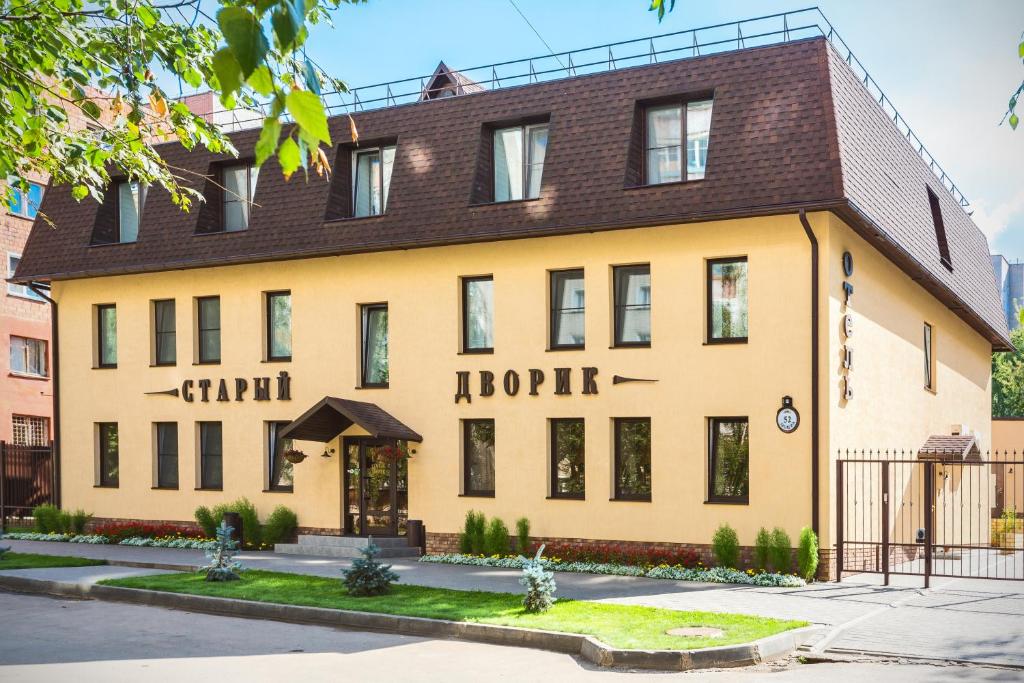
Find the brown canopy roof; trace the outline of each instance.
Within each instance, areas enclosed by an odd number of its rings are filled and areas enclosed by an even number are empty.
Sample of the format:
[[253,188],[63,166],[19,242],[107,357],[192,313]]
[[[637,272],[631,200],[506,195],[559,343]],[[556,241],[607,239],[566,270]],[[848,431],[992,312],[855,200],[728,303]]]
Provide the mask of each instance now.
[[970,435],[931,435],[918,452],[918,459],[925,460],[954,460],[961,461],[967,459],[975,459],[980,458],[980,451],[974,437]]
[[422,442],[421,436],[375,404],[330,397],[326,397],[280,431],[280,437],[306,441],[329,442],[354,424],[364,429],[373,437]]
[[[16,272],[18,281],[63,279],[366,252],[788,213],[802,209],[835,211],[862,236],[1000,349],[1011,349],[1005,318],[990,266],[986,239],[824,37],[802,40],[383,108],[354,114],[362,147],[398,143],[386,214],[351,219],[351,148],[347,115],[330,119],[331,136],[339,143],[332,180],[298,175],[286,183],[274,159],[262,170],[247,231],[198,235],[219,214],[215,184],[199,180],[195,188],[212,196],[208,204],[183,214],[162,189],[148,192],[137,243],[89,247],[93,229],[113,222],[115,192],[101,205],[91,200],[75,203],[67,187],[48,190],[41,208],[55,226],[38,219]],[[638,104],[666,96],[709,96],[715,97],[706,175],[701,181],[639,187],[643,143]],[[548,120],[549,139],[539,200],[493,203],[489,199],[491,145],[485,126]],[[161,155],[185,177],[208,175],[228,158],[170,143],[160,147]],[[954,270],[941,265],[925,186],[939,196]],[[259,129],[231,134],[242,158],[251,157]]]

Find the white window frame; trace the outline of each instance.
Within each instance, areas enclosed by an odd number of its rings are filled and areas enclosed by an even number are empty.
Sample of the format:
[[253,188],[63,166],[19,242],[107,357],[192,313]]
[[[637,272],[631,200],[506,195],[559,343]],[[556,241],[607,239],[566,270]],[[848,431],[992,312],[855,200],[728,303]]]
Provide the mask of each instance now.
[[[390,195],[390,179],[385,186],[384,173],[384,151],[392,148],[395,152],[395,157],[392,163],[397,162],[397,144],[392,145],[384,145],[362,149],[354,150],[351,156],[351,216],[357,218],[364,218],[385,215]],[[379,178],[381,193],[381,209],[379,213],[370,213],[363,215],[356,215],[358,168],[358,161],[360,156],[366,155],[376,153],[379,158]],[[392,165],[392,179],[394,168]]]
[[[543,122],[534,124],[507,126],[496,128],[492,131],[492,155],[491,182],[494,187],[494,177],[497,173],[495,148],[497,139],[500,133],[510,130],[522,130],[522,197],[499,200],[495,196],[492,201],[501,203],[515,201],[523,201],[536,199],[540,197],[543,180],[544,167],[546,163],[546,148],[545,152],[545,159],[540,168],[541,178],[537,185],[537,196],[530,196],[530,189],[531,172],[534,164],[532,158],[531,132],[538,129],[547,129],[550,137],[549,122]],[[496,186],[493,193],[496,195]]]
[[[42,344],[43,348],[41,354],[36,354],[41,362],[42,368],[41,372],[34,372],[28,369],[22,370],[16,370],[12,363],[9,369],[12,374],[20,376],[39,378],[48,378],[49,363],[48,354],[48,341],[46,340],[18,335],[11,335],[9,339],[9,347],[13,352],[15,339],[20,339],[31,343]],[[29,363],[28,344],[24,348],[24,367],[29,369]]]
[[[26,285],[9,282],[7,284],[7,295],[42,303],[44,299],[34,292]],[[12,263],[16,259],[20,262],[22,255],[16,252],[8,251],[6,267],[7,278],[13,278],[16,268]]]
[[[7,214],[29,220],[35,220],[35,215],[29,215],[27,210],[29,201],[27,195],[21,188],[14,184],[14,178],[8,177],[8,184],[14,192],[17,192],[21,196],[22,212],[16,212],[12,210],[9,202],[6,206]],[[40,199],[39,204],[36,208],[36,215],[40,208],[44,196],[46,192],[46,188],[43,184],[32,181],[26,181],[31,185],[40,187]]]
[[12,444],[33,447],[48,446],[50,439],[50,418],[46,416],[37,416],[17,414],[12,414]]

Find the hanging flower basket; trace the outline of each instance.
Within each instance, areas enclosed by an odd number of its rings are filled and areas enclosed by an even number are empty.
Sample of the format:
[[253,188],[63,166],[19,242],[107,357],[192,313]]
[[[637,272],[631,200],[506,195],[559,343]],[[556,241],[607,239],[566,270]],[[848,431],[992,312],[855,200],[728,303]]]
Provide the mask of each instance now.
[[408,447],[408,443],[404,441],[399,441],[393,445],[389,445],[381,447],[378,452],[385,459],[392,462],[398,462],[409,459],[415,451],[411,451]]
[[284,452],[284,456],[286,460],[293,464],[297,464],[302,462],[308,456],[300,450],[291,449]]

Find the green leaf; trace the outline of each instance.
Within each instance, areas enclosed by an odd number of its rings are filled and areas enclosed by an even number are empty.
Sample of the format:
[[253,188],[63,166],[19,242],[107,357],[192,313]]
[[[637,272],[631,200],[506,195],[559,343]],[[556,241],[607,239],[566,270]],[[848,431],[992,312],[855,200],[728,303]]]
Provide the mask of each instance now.
[[267,40],[256,16],[246,9],[241,7],[225,7],[218,12],[217,17],[218,24],[232,53],[237,60],[244,77],[248,78],[258,66],[264,63],[269,48]]
[[1024,42],[1021,42],[1018,47],[1018,55],[1020,58],[1024,59]]
[[299,126],[301,128],[312,136],[330,146],[331,142],[327,124],[327,118],[322,102],[316,94],[303,90],[294,90],[286,96],[286,106],[288,111]]
[[319,96],[321,93],[320,81],[312,64],[307,58],[304,65],[304,74],[307,88]]
[[87,186],[79,184],[80,185],[75,185],[72,189],[72,196],[76,201],[80,201],[89,195],[89,190]]
[[274,85],[273,78],[269,69],[265,64],[257,68],[248,79],[248,83],[257,93],[267,96],[271,95],[274,91]]
[[1009,122],[1011,129],[1015,130],[1019,122],[1018,116],[1014,112],[1009,118]]
[[282,52],[288,52],[292,50],[296,37],[301,29],[304,18],[290,0],[282,0],[278,8],[272,13],[271,23]]
[[259,166],[274,153],[277,148],[281,130],[281,123],[279,119],[271,117],[264,118],[263,128],[259,138],[255,146],[256,165]]
[[144,4],[139,4],[136,8],[136,12],[139,19],[145,28],[149,29],[156,25],[158,17],[155,11],[150,7]]
[[214,54],[212,61],[213,69],[220,83],[221,89],[221,100],[223,101],[229,96],[238,91],[242,82],[242,74],[240,65],[232,52],[227,48],[222,48]]
[[300,163],[300,150],[293,138],[287,137],[278,150],[278,159],[281,166],[283,174],[287,181],[297,169]]
[[84,100],[80,106],[81,110],[88,116],[93,119],[98,120],[101,116],[102,113],[98,105],[93,100]]

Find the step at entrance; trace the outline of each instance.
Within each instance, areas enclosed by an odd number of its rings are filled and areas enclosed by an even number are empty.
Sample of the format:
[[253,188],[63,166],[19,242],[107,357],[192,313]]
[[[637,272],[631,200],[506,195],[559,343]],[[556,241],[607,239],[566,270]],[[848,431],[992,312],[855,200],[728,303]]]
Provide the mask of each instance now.
[[[368,544],[370,539],[366,537],[314,535],[299,535],[297,543],[275,544],[275,553],[343,558],[354,558],[361,557],[361,552]],[[409,546],[405,537],[373,537],[373,542],[381,549],[378,558],[415,558],[420,556],[420,548]]]

